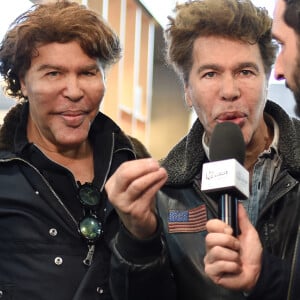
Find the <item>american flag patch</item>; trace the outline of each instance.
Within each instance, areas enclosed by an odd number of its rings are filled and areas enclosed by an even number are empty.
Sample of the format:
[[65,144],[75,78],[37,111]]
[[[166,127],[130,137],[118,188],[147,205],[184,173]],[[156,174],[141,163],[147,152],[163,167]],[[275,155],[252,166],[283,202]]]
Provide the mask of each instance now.
[[206,225],[207,219],[206,208],[204,204],[189,210],[170,210],[168,216],[168,229],[169,233],[188,232],[198,232],[206,230]]

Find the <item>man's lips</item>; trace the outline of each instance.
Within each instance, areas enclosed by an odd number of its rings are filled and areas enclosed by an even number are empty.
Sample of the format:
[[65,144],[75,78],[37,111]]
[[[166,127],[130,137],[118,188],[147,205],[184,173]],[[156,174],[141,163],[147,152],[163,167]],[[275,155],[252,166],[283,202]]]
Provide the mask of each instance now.
[[86,112],[82,110],[66,110],[68,111],[64,111],[60,113],[61,115],[66,116],[76,116],[86,114]]
[[240,124],[244,121],[247,116],[245,113],[239,112],[226,112],[221,114],[216,118],[216,120],[219,124],[220,123],[228,121],[231,122],[238,124]]
[[79,126],[83,121],[86,115],[86,113],[82,111],[67,111],[60,114],[67,124],[67,125],[72,126]]

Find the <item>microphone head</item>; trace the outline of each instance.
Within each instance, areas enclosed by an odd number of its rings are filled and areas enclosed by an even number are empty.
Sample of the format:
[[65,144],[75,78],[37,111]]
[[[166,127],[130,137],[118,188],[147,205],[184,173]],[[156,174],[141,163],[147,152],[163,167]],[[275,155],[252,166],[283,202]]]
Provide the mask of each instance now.
[[221,123],[218,123],[215,127],[212,134],[209,146],[209,155],[211,161],[216,161],[230,159],[234,159],[238,161],[242,165],[244,164],[245,156],[245,152],[246,148],[244,140],[240,127],[234,123],[230,122],[225,122]]

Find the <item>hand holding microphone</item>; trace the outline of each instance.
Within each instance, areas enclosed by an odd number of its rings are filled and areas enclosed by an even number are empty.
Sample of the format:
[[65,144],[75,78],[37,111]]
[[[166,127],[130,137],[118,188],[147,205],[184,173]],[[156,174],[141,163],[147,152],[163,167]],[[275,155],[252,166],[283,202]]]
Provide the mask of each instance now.
[[245,155],[245,145],[242,133],[238,125],[230,122],[225,122],[217,124],[212,134],[209,149],[210,162],[204,164],[202,171],[202,183],[201,190],[207,193],[214,193],[218,199],[218,215],[220,219],[232,227],[234,236],[237,236],[239,231],[237,213],[237,206],[238,200],[243,200],[249,198],[249,173],[243,166]]
[[[205,269],[206,273],[213,282],[226,288],[236,290],[251,291],[256,284],[260,274],[263,249],[257,232],[251,223],[247,216],[247,212],[241,204],[238,205],[238,200],[249,198],[249,172],[242,166],[245,158],[245,143],[239,126],[233,123],[225,122],[217,125],[212,134],[210,143],[209,154],[211,162],[207,163],[203,166],[202,179],[202,190],[208,193],[216,193],[218,197],[219,218],[221,221],[214,219],[207,221],[206,254],[204,259]],[[233,233],[227,228],[224,222],[231,226]]]

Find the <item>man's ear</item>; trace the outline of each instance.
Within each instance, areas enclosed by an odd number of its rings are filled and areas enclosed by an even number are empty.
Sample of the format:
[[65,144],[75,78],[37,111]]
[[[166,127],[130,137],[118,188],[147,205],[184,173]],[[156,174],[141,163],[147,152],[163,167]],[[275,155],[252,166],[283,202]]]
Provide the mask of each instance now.
[[185,84],[184,89],[184,94],[186,105],[189,107],[193,107],[193,105],[190,95],[190,89],[189,89],[188,85]]
[[24,80],[24,78],[21,78],[20,81],[21,91],[23,96],[26,97],[28,96],[27,90]]

